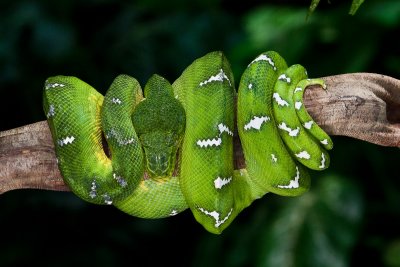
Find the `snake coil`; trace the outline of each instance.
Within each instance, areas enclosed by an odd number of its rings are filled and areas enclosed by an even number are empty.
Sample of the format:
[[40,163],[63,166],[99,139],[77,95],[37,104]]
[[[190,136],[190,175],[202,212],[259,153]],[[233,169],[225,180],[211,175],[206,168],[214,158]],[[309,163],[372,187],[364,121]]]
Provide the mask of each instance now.
[[[314,122],[303,105],[303,92],[309,84],[320,84],[325,90],[325,85],[322,79],[308,79],[306,71],[301,65],[287,66],[285,60],[276,52],[270,51],[261,54],[252,61],[243,73],[237,94],[236,124],[246,163],[246,168],[234,170],[233,136],[235,131],[235,102],[236,94],[233,75],[227,60],[221,52],[212,52],[194,61],[172,85],[158,74],[151,77],[144,88],[144,98],[139,82],[127,75],[118,75],[104,97],[89,85],[75,77],[59,76],[48,78],[44,85],[43,104],[54,142],[59,168],[66,183],[77,196],[92,203],[101,204],[111,204],[131,215],[144,218],[161,218],[178,214],[189,207],[196,219],[211,233],[220,234],[243,209],[268,192],[286,196],[297,196],[305,192],[310,187],[310,178],[306,169],[323,170],[329,166],[329,156],[327,152],[333,145],[329,136]],[[103,135],[108,145],[108,151],[104,150],[102,143]]]

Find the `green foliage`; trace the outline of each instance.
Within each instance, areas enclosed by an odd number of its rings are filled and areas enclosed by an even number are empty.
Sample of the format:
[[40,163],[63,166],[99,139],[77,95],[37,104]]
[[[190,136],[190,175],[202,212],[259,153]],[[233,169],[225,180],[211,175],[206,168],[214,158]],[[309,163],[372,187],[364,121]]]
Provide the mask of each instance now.
[[[207,244],[215,243],[214,237],[205,237],[201,242],[201,248],[205,252],[199,254],[196,260],[197,266],[213,266],[217,265],[228,266],[244,266],[250,262],[254,262],[254,266],[269,266],[302,267],[323,266],[327,267],[340,266],[345,266],[349,259],[351,249],[356,241],[364,211],[364,205],[360,190],[354,183],[337,175],[321,176],[309,194],[296,198],[269,197],[279,203],[276,210],[272,210],[265,206],[261,209],[265,202],[258,206],[258,211],[248,220],[247,225],[243,224],[234,230],[228,229],[234,237],[226,247],[219,239],[217,245],[206,249]],[[269,217],[268,223],[259,221],[263,217]],[[225,255],[236,255],[232,260]],[[224,259],[219,262],[219,258]]]
[[352,183],[339,176],[323,176],[314,190],[298,199],[290,199],[272,219],[272,224],[261,233],[261,240],[265,240],[260,247],[258,261],[260,266],[294,266],[298,267],[305,266],[345,266],[348,261],[349,252],[357,237],[363,211],[363,203],[360,190]]
[[[42,86],[47,77],[60,74],[77,76],[104,93],[114,78],[122,72],[136,77],[143,86],[154,72],[172,81],[195,59],[213,50],[223,50],[232,65],[236,84],[250,60],[263,51],[276,50],[291,64],[300,63],[306,67],[311,78],[351,72],[375,72],[399,78],[400,62],[400,4],[399,0],[367,0],[353,17],[347,15],[349,1],[321,1],[317,11],[306,20],[308,5],[297,1],[260,1],[258,5],[249,1],[236,5],[229,1],[181,1],[142,0],[133,2],[114,0],[96,0],[24,1],[5,0],[0,2],[0,90],[2,97],[0,131],[46,119],[42,110]],[[281,253],[283,248],[289,247],[286,253],[293,262],[304,266],[306,261],[321,262],[312,256],[334,255],[335,260],[327,260],[319,266],[333,266],[337,262],[345,266],[360,266],[366,262],[371,266],[399,266],[400,208],[399,150],[381,147],[352,139],[333,136],[335,146],[331,154],[331,167],[322,173],[312,173],[311,191],[301,197],[292,199],[268,195],[256,201],[239,216],[226,232],[219,236],[208,234],[195,222],[189,212],[164,220],[144,220],[130,217],[112,208],[85,204],[70,193],[25,190],[13,191],[0,196],[0,226],[4,230],[0,244],[0,266],[78,266],[82,265],[113,266],[132,264],[133,258],[147,261],[141,265],[214,266],[266,266],[265,262],[271,261],[272,252]],[[277,239],[284,228],[298,236]],[[304,221],[292,228],[294,222],[284,220],[303,215]],[[356,216],[352,217],[348,210],[353,207]],[[274,237],[277,247],[272,246]],[[298,242],[290,247],[289,242]]]
[[354,15],[357,11],[358,9],[364,1],[365,0],[353,0],[352,4],[351,5],[349,13],[350,15]]
[[308,12],[308,16],[312,14],[314,12],[318,5],[320,1],[321,0],[312,0],[312,1],[309,8]]

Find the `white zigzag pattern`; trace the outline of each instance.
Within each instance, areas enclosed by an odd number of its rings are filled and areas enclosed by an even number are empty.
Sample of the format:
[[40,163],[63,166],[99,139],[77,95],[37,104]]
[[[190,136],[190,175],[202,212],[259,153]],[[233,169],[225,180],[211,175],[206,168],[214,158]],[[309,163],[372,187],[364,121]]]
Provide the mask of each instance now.
[[322,140],[319,142],[324,145],[328,145],[328,140],[326,139]]
[[302,106],[302,102],[298,101],[296,101],[295,104],[295,109],[300,110],[300,109]]
[[260,116],[262,117],[255,116],[248,122],[250,123],[245,124],[244,127],[245,130],[248,130],[252,128],[258,130],[260,130],[262,124],[266,122],[270,121],[270,117],[266,116]]
[[231,214],[233,210],[232,207],[229,212],[225,218],[221,220],[219,220],[220,214],[216,211],[211,211],[211,212],[201,207],[198,207],[199,210],[206,215],[213,217],[213,218],[215,221],[215,227],[217,228],[227,220]]
[[222,138],[220,136],[225,132],[229,135],[233,136],[233,132],[230,130],[228,126],[223,124],[224,123],[219,123],[218,126],[219,133],[215,138],[211,139],[202,139],[197,141],[197,146],[198,144],[201,148],[215,145],[216,146],[220,146],[222,142]]
[[68,145],[66,144],[71,144],[75,139],[75,137],[73,136],[69,137],[67,136],[66,138],[58,140],[58,144],[61,146]]
[[282,99],[280,95],[278,93],[274,93],[273,95],[273,99],[275,99],[275,100],[279,106],[289,106],[289,104],[286,100]]
[[302,151],[297,154],[295,154],[296,157],[300,159],[307,159],[307,160],[311,158],[311,156],[308,152],[304,150],[305,151]]
[[207,80],[200,82],[200,84],[198,85],[202,86],[206,85],[206,84],[214,81],[221,82],[225,79],[228,81],[229,85],[231,85],[231,83],[229,79],[223,70],[224,69],[220,69],[220,72],[217,74],[212,76]]
[[217,177],[216,181],[215,179],[214,181],[214,185],[216,189],[220,189],[224,186],[230,183],[232,179],[232,177],[225,178]]
[[285,83],[290,83],[291,81],[290,77],[289,77],[284,74],[283,74],[279,76],[278,79],[279,80],[287,82]]
[[296,165],[296,175],[294,179],[295,180],[290,180],[289,185],[278,185],[279,188],[285,188],[290,189],[297,188],[299,187],[299,183],[300,173],[298,168]]
[[314,122],[312,120],[308,122],[306,122],[304,123],[304,127],[307,129],[311,129],[312,126]]
[[262,54],[260,55],[249,64],[248,67],[252,64],[258,61],[266,61],[272,66],[275,71],[276,69],[275,65],[272,59],[267,56],[263,54]]
[[222,142],[222,139],[218,137],[219,138],[207,139],[208,140],[202,139],[204,140],[199,140],[197,141],[197,145],[198,145],[203,148],[203,147],[214,146],[212,145],[219,146],[220,146]]
[[233,132],[230,130],[228,126],[227,126],[222,123],[221,122],[218,126],[220,134],[220,135],[224,132],[228,133],[229,135],[233,136]]
[[123,102],[118,98],[112,98],[111,102],[112,100],[112,103],[116,104],[120,104]]
[[289,136],[294,137],[298,135],[300,130],[300,128],[298,127],[295,129],[291,129],[291,128],[287,126],[285,122],[282,122],[282,123],[278,125],[278,128],[287,132],[288,132]]
[[59,83],[46,83],[45,88],[48,89],[58,87],[63,87],[66,85]]
[[318,167],[321,169],[325,168],[325,163],[326,159],[324,153],[322,153],[321,156],[322,157],[321,161],[321,165]]
[[55,114],[55,109],[54,105],[50,105],[49,108],[49,110],[47,114],[47,118],[53,117]]

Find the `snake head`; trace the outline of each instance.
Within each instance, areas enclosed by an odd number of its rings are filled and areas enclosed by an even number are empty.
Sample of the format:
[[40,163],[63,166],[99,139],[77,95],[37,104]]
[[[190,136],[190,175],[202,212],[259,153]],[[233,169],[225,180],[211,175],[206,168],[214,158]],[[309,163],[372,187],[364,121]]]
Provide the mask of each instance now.
[[174,96],[171,84],[165,79],[157,75],[153,75],[146,84],[144,92],[146,98],[136,106],[132,116],[132,121],[135,129],[139,137],[145,156],[145,161],[148,174],[152,177],[163,177],[172,175],[175,166],[177,151],[183,138],[185,126],[185,112],[182,105]]

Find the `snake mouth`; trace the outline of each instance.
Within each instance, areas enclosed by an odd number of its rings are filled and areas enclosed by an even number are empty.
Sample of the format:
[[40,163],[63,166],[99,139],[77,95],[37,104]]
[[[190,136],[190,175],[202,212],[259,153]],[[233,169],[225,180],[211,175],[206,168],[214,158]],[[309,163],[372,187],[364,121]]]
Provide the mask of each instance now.
[[168,170],[169,164],[169,158],[167,154],[165,153],[151,153],[147,152],[147,168],[149,172],[152,177],[160,177],[169,176]]
[[171,132],[167,133],[158,131],[142,134],[139,138],[142,146],[145,158],[145,170],[150,178],[166,177],[170,177],[173,173],[176,167],[177,157],[177,152],[180,146],[182,137],[181,139],[177,134]]
[[166,177],[171,176],[175,168],[176,152],[177,148],[173,147],[144,147],[145,158],[146,164],[146,168],[148,173],[151,178]]

